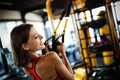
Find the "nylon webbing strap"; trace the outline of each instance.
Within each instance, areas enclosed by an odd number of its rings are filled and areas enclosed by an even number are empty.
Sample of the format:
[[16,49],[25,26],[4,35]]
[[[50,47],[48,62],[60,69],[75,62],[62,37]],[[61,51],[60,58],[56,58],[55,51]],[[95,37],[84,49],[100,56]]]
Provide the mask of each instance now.
[[[56,50],[57,45],[59,45],[60,42],[58,40],[60,37],[62,37],[62,42],[64,42],[64,35],[65,35],[65,31],[66,31],[67,23],[68,23],[68,18],[66,18],[65,23],[63,30],[60,36],[57,37],[56,33],[57,33],[57,31],[59,27],[61,22],[62,22],[63,17],[65,16],[65,17],[69,17],[71,6],[72,5],[72,0],[69,0],[69,3],[66,8],[63,11],[60,18],[59,18],[59,21],[57,27],[55,29],[53,29],[53,35],[44,42],[47,43],[49,39],[49,40],[52,39],[52,49],[50,49],[57,52]],[[48,11],[48,13],[51,17],[50,18],[54,18],[52,17],[53,16],[50,10]],[[50,3],[49,4],[45,4],[50,7]],[[49,0],[50,1],[50,0]],[[49,8],[50,9],[50,8]]]

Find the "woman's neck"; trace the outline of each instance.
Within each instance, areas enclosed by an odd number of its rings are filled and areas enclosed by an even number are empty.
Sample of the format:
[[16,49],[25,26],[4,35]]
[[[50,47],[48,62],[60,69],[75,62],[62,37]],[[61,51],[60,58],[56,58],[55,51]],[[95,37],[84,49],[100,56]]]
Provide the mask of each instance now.
[[37,52],[29,52],[30,56],[31,54],[31,57],[35,58],[40,56],[38,54]]

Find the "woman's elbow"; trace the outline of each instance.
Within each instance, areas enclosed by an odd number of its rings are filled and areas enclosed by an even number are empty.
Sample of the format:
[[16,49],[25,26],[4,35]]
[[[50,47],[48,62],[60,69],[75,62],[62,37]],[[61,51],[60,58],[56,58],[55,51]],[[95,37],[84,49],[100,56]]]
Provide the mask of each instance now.
[[74,75],[71,75],[68,80],[75,80],[75,79]]

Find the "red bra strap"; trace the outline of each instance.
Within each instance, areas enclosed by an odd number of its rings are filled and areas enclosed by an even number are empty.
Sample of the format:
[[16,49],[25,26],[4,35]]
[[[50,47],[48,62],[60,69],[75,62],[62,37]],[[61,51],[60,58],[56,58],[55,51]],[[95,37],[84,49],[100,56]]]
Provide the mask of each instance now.
[[35,69],[36,64],[40,57],[39,57],[35,59],[32,65],[32,68],[31,68],[27,66],[23,67],[26,69],[34,76],[35,80],[38,79],[36,80],[40,80],[39,76],[36,74]]
[[35,67],[40,57],[37,57],[34,61],[32,67],[33,68],[35,69]]

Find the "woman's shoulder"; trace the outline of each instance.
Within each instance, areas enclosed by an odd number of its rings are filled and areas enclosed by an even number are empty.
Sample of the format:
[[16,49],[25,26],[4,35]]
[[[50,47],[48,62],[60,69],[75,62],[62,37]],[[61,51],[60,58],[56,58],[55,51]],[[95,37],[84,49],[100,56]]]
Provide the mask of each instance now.
[[46,56],[57,56],[57,53],[53,51],[49,51],[51,52],[47,52]]
[[45,54],[40,56],[39,58],[39,62],[37,63],[41,63],[39,64],[44,63],[51,63],[57,59],[57,53],[53,51],[49,52],[48,52]]
[[[58,63],[56,62],[60,61],[59,57],[56,52],[50,51],[52,52],[48,52],[40,57],[42,58],[38,60],[41,62],[39,63],[43,63],[44,65],[48,64],[46,65],[50,64],[51,65],[53,63]],[[44,64],[45,63],[47,64]],[[53,66],[54,66],[54,65],[53,64]]]
[[53,51],[49,52],[46,52],[48,53],[43,56],[47,59],[54,59],[58,57],[57,53]]

